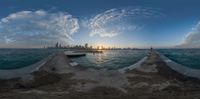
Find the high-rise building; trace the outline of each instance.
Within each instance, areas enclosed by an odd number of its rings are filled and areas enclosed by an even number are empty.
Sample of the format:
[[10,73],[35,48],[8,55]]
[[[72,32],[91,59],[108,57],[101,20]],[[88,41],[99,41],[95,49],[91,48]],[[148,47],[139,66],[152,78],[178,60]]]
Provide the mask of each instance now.
[[86,43],[85,46],[85,48],[88,48],[88,43]]

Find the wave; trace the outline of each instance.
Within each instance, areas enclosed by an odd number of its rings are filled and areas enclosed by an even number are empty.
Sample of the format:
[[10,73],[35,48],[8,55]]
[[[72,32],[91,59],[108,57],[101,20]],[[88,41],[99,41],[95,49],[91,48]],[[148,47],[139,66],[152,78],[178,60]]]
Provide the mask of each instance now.
[[188,68],[190,67],[185,66],[175,62],[167,57],[157,52],[159,55],[168,66],[172,69],[182,74],[187,76],[196,78],[200,79],[200,70],[198,69]]
[[40,61],[28,66],[22,68],[5,70],[0,70],[0,79],[8,79],[17,78],[30,79],[32,78],[31,73],[37,71],[49,60],[55,55],[53,54],[52,54],[47,57],[41,60]]
[[119,72],[124,73],[128,70],[132,70],[138,67],[145,61],[146,61],[147,57],[147,56],[143,57],[142,59],[135,63],[127,67],[125,67],[121,69],[118,70]]

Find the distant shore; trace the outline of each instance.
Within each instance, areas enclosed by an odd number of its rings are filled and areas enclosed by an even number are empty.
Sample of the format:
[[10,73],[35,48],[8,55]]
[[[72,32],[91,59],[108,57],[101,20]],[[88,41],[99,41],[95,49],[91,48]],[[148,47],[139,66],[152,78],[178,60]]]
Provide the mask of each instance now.
[[19,78],[15,79],[5,80],[0,80],[0,92],[3,94],[0,94],[0,99],[36,99],[34,98],[41,99],[89,99],[126,99],[188,99],[196,99],[200,98],[200,80],[194,78],[188,77],[177,72],[170,68],[160,56],[156,52],[152,51],[149,54],[139,65],[133,68],[130,68],[124,72],[121,72],[117,70],[108,70],[104,69],[96,70],[97,69],[78,67],[80,66],[74,67],[70,66],[70,60],[61,52],[58,53],[44,64],[39,70],[32,73],[33,77],[31,80],[23,80]]

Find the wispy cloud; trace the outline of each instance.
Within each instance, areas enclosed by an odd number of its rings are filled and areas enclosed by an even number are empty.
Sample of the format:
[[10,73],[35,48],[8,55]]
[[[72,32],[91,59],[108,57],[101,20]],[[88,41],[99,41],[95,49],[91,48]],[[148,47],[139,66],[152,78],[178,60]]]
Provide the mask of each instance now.
[[101,37],[112,37],[116,36],[126,30],[131,30],[132,32],[136,30],[138,27],[137,23],[135,22],[134,24],[134,22],[130,24],[129,23],[128,24],[129,20],[137,21],[141,19],[145,19],[149,18],[156,17],[160,16],[161,14],[151,9],[147,9],[139,7],[131,7],[127,8],[119,8],[121,9],[114,8],[106,11],[102,13],[98,14],[90,19],[89,19],[87,27],[88,26],[90,30],[89,36],[99,35]]
[[175,47],[189,48],[200,48],[200,20],[194,28],[193,28],[191,32],[189,32],[185,38],[184,43],[180,45],[179,45]]
[[39,11],[23,11],[15,13],[13,13],[4,18],[3,17],[0,21],[0,38],[5,44],[10,45],[21,46],[19,45],[28,46],[36,46],[51,45],[57,42],[67,43],[71,40],[73,40],[71,36],[79,29],[78,19],[73,17],[73,16],[66,12],[62,12],[52,13],[42,10],[37,10]]

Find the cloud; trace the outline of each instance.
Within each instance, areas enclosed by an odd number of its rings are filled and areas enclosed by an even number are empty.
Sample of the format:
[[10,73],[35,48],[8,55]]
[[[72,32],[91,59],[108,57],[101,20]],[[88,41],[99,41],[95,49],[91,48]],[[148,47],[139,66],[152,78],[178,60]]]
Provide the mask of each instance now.
[[0,33],[1,45],[2,43],[6,46],[27,46],[31,47],[36,46],[34,47],[54,44],[57,42],[61,42],[59,43],[65,44],[73,40],[71,36],[79,29],[78,19],[74,18],[73,16],[68,13],[64,12],[51,13],[43,10],[39,10],[37,11],[24,11],[13,13],[4,18],[3,17],[0,21]]
[[98,35],[101,37],[113,37],[118,35],[121,33],[122,33],[127,30],[135,31],[138,27],[137,23],[139,20],[146,19],[159,16],[161,15],[158,12],[154,11],[151,9],[147,9],[139,7],[135,7],[137,8],[124,8],[118,9],[114,8],[106,11],[102,13],[98,14],[90,19],[87,24],[88,24],[87,26],[89,27],[90,31],[89,35],[92,36]]
[[200,20],[197,25],[193,28],[191,32],[189,32],[185,38],[184,43],[180,45],[179,45],[175,47],[188,48],[200,48]]

